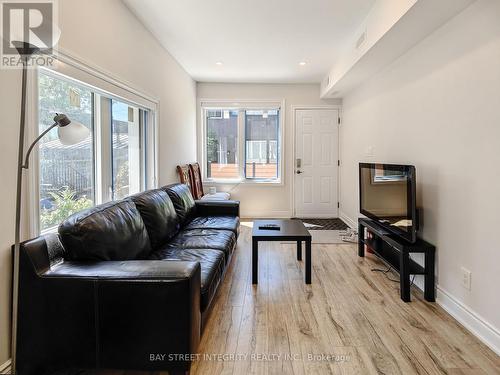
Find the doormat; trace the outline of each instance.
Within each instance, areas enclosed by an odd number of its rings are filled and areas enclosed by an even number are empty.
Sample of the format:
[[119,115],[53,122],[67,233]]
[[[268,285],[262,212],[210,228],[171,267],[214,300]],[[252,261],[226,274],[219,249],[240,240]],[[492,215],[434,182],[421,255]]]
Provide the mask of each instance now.
[[332,218],[328,219],[320,218],[307,219],[293,218],[296,220],[301,220],[308,230],[346,230],[349,226],[339,218]]

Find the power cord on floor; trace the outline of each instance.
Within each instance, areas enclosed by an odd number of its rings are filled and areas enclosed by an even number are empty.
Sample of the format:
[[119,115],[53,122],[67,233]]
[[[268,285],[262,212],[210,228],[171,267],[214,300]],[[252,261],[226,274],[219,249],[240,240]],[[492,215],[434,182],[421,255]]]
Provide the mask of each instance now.
[[[391,278],[388,274],[389,272],[394,270],[395,269],[391,266],[387,266],[389,267],[385,270],[377,268],[372,268],[371,271],[374,272],[380,272],[386,275],[387,279],[393,282],[399,283],[401,281],[396,279]],[[416,275],[414,274],[411,281],[410,285],[411,287],[414,283],[415,277]]]
[[357,231],[349,227],[344,231],[341,231],[339,235],[340,235],[340,239],[345,242],[356,243],[358,242],[358,235]]
[[[346,242],[350,242],[357,243],[358,241],[358,235],[357,231],[349,227],[344,231],[340,232],[340,237],[342,241]],[[372,268],[371,271],[374,272],[380,272],[386,275],[387,279],[393,282],[399,283],[400,281],[401,280],[391,278],[388,273],[391,271],[395,271],[394,267],[393,266],[389,266],[386,270],[378,268]],[[411,281],[410,285],[411,287],[414,283],[415,277],[416,275],[414,274]],[[410,255],[408,259],[413,260]]]

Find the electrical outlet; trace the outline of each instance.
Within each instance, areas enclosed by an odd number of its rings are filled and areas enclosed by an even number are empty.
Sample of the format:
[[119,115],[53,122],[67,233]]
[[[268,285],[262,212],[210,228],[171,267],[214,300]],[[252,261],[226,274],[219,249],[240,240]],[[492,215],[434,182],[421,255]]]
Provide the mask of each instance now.
[[471,289],[471,271],[463,267],[461,267],[462,275],[462,286],[466,289],[470,291]]

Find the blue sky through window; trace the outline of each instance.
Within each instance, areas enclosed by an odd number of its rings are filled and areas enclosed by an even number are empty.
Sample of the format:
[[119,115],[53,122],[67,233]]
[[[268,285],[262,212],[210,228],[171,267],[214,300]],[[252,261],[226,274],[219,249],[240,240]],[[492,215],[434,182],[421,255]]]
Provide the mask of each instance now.
[[128,122],[128,105],[124,103],[113,100],[112,103],[113,109],[112,107],[113,113],[113,119],[119,121]]

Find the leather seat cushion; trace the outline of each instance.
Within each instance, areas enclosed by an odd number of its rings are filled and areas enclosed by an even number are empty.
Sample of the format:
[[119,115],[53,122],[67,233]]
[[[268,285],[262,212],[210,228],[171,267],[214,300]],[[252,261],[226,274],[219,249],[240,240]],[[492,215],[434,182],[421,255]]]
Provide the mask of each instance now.
[[225,255],[225,261],[228,261],[236,243],[236,235],[231,231],[226,230],[204,229],[194,229],[190,230],[183,230],[165,246],[170,248],[191,249],[213,249],[222,250]]
[[229,216],[208,216],[204,217],[196,217],[183,229],[187,230],[196,229],[210,229],[229,230],[233,232],[237,235],[238,234],[240,219],[239,221],[239,217]]
[[224,254],[222,251],[213,249],[187,249],[166,248],[153,252],[148,259],[155,260],[167,260],[196,261],[200,262],[201,272],[201,295],[200,308],[202,312],[208,307],[223,277],[225,264],[224,263]]
[[179,219],[181,226],[185,225],[187,223],[195,216],[196,208],[194,199],[188,186],[184,184],[173,184],[162,187],[162,190],[166,191],[172,202]]
[[179,229],[179,221],[173,204],[167,193],[160,189],[146,191],[135,195],[131,197],[141,215],[146,227],[151,243],[152,248],[156,249],[165,243],[170,239],[176,235]]
[[136,206],[130,199],[110,202],[82,211],[72,215],[59,225],[59,233],[62,244],[66,250],[65,258],[71,260],[123,260],[146,259],[151,252],[151,246],[146,227]]

